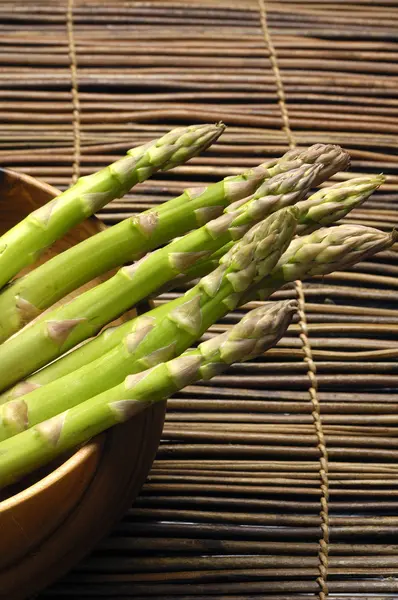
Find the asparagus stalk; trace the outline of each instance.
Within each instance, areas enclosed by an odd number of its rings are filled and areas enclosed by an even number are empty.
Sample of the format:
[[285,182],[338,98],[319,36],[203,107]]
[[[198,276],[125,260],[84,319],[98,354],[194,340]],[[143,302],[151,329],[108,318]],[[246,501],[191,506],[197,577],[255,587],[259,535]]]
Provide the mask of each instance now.
[[[265,163],[237,177],[229,177],[203,190],[187,190],[180,196],[165,203],[155,210],[151,209],[138,216],[129,218],[56,256],[24,277],[14,282],[0,294],[0,339],[5,339],[61,298],[97,276],[125,263],[134,260],[146,252],[215,218],[232,202],[245,198],[254,192],[262,182],[305,164],[315,164],[322,165],[316,174],[313,184],[348,165],[348,155],[337,146],[319,144],[304,151],[287,154],[292,160],[280,159]],[[288,204],[288,193],[284,205]],[[264,200],[264,210],[268,203]]]
[[[207,256],[234,237],[240,235],[265,212],[269,211],[269,199],[282,202],[285,197],[293,198],[301,196],[311,183],[315,173],[320,169],[318,165],[303,165],[298,169],[272,178],[262,186],[263,190],[260,199],[252,199],[235,210],[216,219],[148,255],[133,265],[124,267],[112,278],[82,294],[67,304],[47,313],[44,318],[32,324],[0,347],[0,363],[2,367],[0,374],[0,387],[4,388],[44,365],[82,341],[96,334],[103,326],[122,314],[138,301],[146,297],[160,286],[186,270],[191,265],[203,256]],[[266,210],[261,203],[266,198]]]
[[[299,201],[295,205],[298,220],[297,233],[302,236],[323,226],[330,225],[347,215],[351,210],[360,206],[386,180],[382,174],[374,176],[365,176],[338,183],[329,187],[318,190],[307,199]],[[190,267],[185,274],[181,274],[161,288],[159,292],[164,292],[203,276],[215,268],[221,256],[230,249],[232,243],[228,243],[220,248],[208,258],[199,261]]]
[[166,362],[162,362],[138,374],[127,376],[124,382],[64,412],[44,421],[30,429],[0,443],[0,488],[18,480],[28,473],[52,460],[64,452],[73,448],[112,426],[129,419],[149,406],[166,399],[175,392],[200,379],[209,379],[223,371],[229,364],[254,358],[276,343],[286,331],[295,309],[295,302],[285,302],[268,304],[247,314],[241,321],[229,331],[199,345],[198,349],[186,351],[182,356]]
[[[260,173],[266,169],[269,173],[268,177],[284,172],[293,168],[297,168],[304,164],[322,164],[322,169],[317,174],[313,184],[317,185],[328,179],[337,172],[349,169],[350,159],[349,154],[338,145],[324,144],[319,143],[311,146],[305,149],[300,149],[296,148],[288,151],[280,158],[272,159],[247,172],[241,176],[235,176],[227,177],[222,181],[209,187],[215,190],[217,196],[223,188],[226,182],[234,188],[233,193],[237,195],[236,200],[244,197],[252,192],[245,192],[245,186],[243,186],[243,196],[239,189],[243,179],[251,179],[256,176],[257,169]],[[185,195],[186,191],[180,196],[164,204],[163,207],[169,209],[180,209],[183,203],[184,204],[191,199]],[[199,192],[195,189],[195,196]],[[223,200],[222,191],[220,200]],[[208,192],[209,188],[204,191]],[[219,203],[218,199],[215,203]],[[213,196],[214,192],[210,195]]]
[[153,311],[134,321],[124,339],[111,351],[83,366],[77,364],[71,373],[54,381],[0,407],[0,441],[69,408],[121,382],[128,374],[140,371],[161,361],[177,356],[199,338],[207,328],[237,304],[242,293],[271,270],[294,235],[295,227],[294,210],[290,208],[282,210],[251,229],[222,259],[219,267],[185,295],[180,301],[170,305],[167,312]]
[[294,239],[271,273],[245,293],[242,298],[242,304],[257,299],[263,300],[269,298],[272,293],[287,283],[300,279],[307,279],[314,276],[324,275],[350,266],[392,246],[398,239],[398,233],[395,229],[389,234],[373,228],[357,225],[341,225],[328,228],[322,228],[308,235]]
[[[356,178],[318,191],[307,199],[297,203],[295,207],[298,212],[298,220],[301,233],[322,225],[327,225],[344,216],[352,209],[362,204],[368,196],[384,182],[383,176]],[[38,385],[43,385],[76,369],[78,364],[82,365],[94,360],[117,345],[128,332],[130,327],[129,322],[119,327],[104,331],[100,336],[42,370],[0,397],[0,403],[12,399],[28,392]],[[217,267],[219,260],[224,253],[230,249],[231,244],[227,244],[216,252],[206,261],[189,268],[185,276],[177,277],[174,282],[174,286],[179,282],[183,283],[205,275]],[[163,307],[159,307],[157,310],[159,314]],[[340,266],[335,267],[331,266],[330,271]]]
[[[48,318],[55,320],[72,319],[76,315],[86,318],[90,321],[83,324],[78,328],[82,339],[95,332],[104,324],[121,314],[140,299],[148,295],[180,273],[184,273],[191,265],[234,239],[239,239],[252,225],[265,217],[276,207],[290,204],[302,197],[311,186],[322,165],[304,165],[298,168],[275,176],[263,183],[254,195],[242,205],[240,201],[231,205],[229,213],[218,218],[174,241],[167,246],[148,255],[142,260],[131,267],[124,267],[111,279],[94,289],[88,291],[66,306],[67,313],[62,316],[63,309],[54,310]],[[11,289],[0,295],[0,343],[21,327],[20,295],[16,298]],[[30,305],[34,302],[37,307],[41,292],[35,288],[28,294]],[[106,301],[110,300],[109,305],[114,313],[106,313],[101,304],[101,298]],[[94,311],[94,323],[90,317],[90,310]],[[24,298],[26,303],[27,294],[25,289]],[[35,331],[39,331],[40,327],[36,325]]]
[[[126,156],[100,171],[89,176],[80,178],[75,185],[42,207],[34,211],[0,238],[0,288],[4,285],[25,266],[35,262],[45,248],[61,237],[74,226],[96,212],[114,198],[121,197],[133,186],[149,177],[158,170],[166,170],[185,162],[211,144],[222,132],[225,127],[221,124],[216,125],[202,125],[175,129],[158,140],[130,150]],[[20,310],[34,312],[34,307],[26,306],[22,300]]]

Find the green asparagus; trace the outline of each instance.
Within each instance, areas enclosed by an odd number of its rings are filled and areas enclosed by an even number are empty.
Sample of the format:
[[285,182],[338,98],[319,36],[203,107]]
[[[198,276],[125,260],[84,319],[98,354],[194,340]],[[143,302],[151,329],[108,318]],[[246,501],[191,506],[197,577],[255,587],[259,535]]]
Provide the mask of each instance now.
[[300,235],[307,234],[322,226],[332,225],[331,224],[346,216],[352,209],[357,208],[363,204],[367,198],[383,184],[386,179],[382,174],[374,176],[366,176],[350,179],[319,190],[313,194],[308,199],[300,201],[296,205],[299,213],[297,233]]
[[[371,177],[365,177],[352,179],[318,191],[307,199],[297,203],[295,207],[298,211],[298,220],[302,233],[309,229],[313,229],[322,224],[329,224],[345,215],[353,208],[360,205],[371,193],[381,185],[384,179],[382,175]],[[26,382],[19,384],[7,393],[0,396],[0,403],[26,393],[36,386],[45,384],[72,371],[76,368],[76,364],[85,364],[97,358],[118,344],[128,331],[129,323],[120,327],[106,331],[97,338],[34,375]],[[208,260],[190,268],[180,281],[182,283],[205,275],[217,267],[219,259],[231,246],[228,244],[219,250]],[[177,276],[174,286],[179,282]],[[331,265],[330,270],[334,269]]]
[[[270,179],[267,184],[262,185],[263,190],[259,199],[251,199],[244,205],[175,240],[165,247],[151,253],[132,265],[124,267],[112,278],[80,295],[65,305],[55,309],[0,346],[0,388],[5,388],[54,359],[84,340],[96,334],[102,327],[122,314],[137,302],[146,297],[163,284],[183,272],[203,256],[207,256],[234,237],[238,237],[255,221],[276,202],[282,202],[286,196],[292,199],[301,196],[312,182],[314,175],[319,169],[319,165],[302,165],[301,167]],[[261,203],[265,198],[267,201],[264,209]]]
[[[48,318],[56,320],[71,319],[75,316],[88,318],[73,332],[80,335],[80,341],[99,330],[102,326],[124,312],[139,300],[149,295],[165,283],[173,279],[203,257],[207,257],[230,241],[238,239],[255,223],[267,216],[272,210],[284,205],[288,205],[301,198],[310,187],[322,165],[304,165],[298,168],[275,176],[263,183],[254,195],[241,206],[241,201],[230,206],[234,209],[201,227],[172,242],[165,247],[149,254],[139,262],[129,267],[122,268],[113,278],[82,295],[67,305],[66,314],[62,308],[52,312]],[[0,298],[0,343],[21,327],[20,295],[16,301],[15,295],[6,292]],[[30,304],[38,305],[39,296],[34,288],[28,295]],[[110,312],[103,309],[101,300],[109,303]],[[40,325],[34,324],[35,332],[40,331]],[[25,302],[28,296],[24,292]],[[94,317],[90,318],[93,311]]]
[[25,396],[11,401],[0,407],[0,441],[69,408],[119,383],[130,373],[136,372],[180,354],[205,332],[209,326],[231,309],[251,283],[258,281],[275,266],[280,256],[287,247],[295,232],[294,208],[281,210],[254,227],[221,259],[219,267],[204,279],[181,299],[168,307],[169,311],[152,311],[134,321],[123,340],[112,350],[86,365],[75,364],[75,369],[67,375],[32,391]]
[[[203,190],[187,190],[180,196],[163,204],[155,210],[146,211],[139,216],[129,218],[58,255],[22,278],[14,282],[0,294],[0,341],[5,339],[50,306],[72,291],[101,274],[135,259],[147,251],[166,243],[173,237],[180,235],[219,216],[230,203],[250,196],[263,181],[306,164],[322,165],[316,174],[313,184],[348,165],[348,155],[338,147],[318,144],[306,150],[287,155],[293,157],[288,162],[284,157],[261,165],[237,177],[229,177]],[[267,206],[267,200],[263,199],[263,211]],[[288,192],[285,198],[285,205],[289,203]]]
[[[382,174],[351,179],[319,190],[306,199],[296,203],[295,206],[298,212],[298,220],[297,233],[302,236],[323,226],[329,225],[346,216],[351,210],[360,206],[386,180]],[[230,249],[232,243],[227,243],[208,258],[200,260],[189,268],[185,274],[180,274],[161,288],[159,292],[169,291],[179,285],[184,284],[204,275],[214,269],[221,256]]]
[[[347,170],[350,165],[350,158],[347,152],[341,150],[339,146],[333,145],[315,144],[306,150],[301,149],[296,147],[288,151],[283,157],[285,161],[294,161],[299,158],[304,162],[309,163],[318,162],[322,162],[325,167],[324,171],[318,175],[318,180],[315,181],[316,185],[328,179],[337,172]],[[318,156],[320,154],[319,159],[314,160],[312,156]]]
[[286,331],[295,309],[294,301],[272,304],[270,303],[249,313],[231,330],[199,345],[197,349],[188,351],[176,358],[167,362],[161,362],[140,373],[127,376],[124,382],[66,411],[36,425],[32,428],[0,443],[0,487],[4,487],[20,479],[26,474],[47,463],[66,451],[73,448],[112,426],[125,421],[155,403],[166,399],[175,392],[200,379],[209,379],[223,371],[229,364],[254,358],[276,343]]
[[242,298],[242,304],[257,299],[263,300],[267,298],[275,291],[287,283],[300,279],[307,279],[314,276],[324,275],[350,266],[392,246],[398,239],[398,232],[394,230],[388,233],[369,227],[357,225],[341,225],[328,228],[322,228],[308,235],[294,239],[279,260],[272,272],[261,281],[254,285]]
[[[74,226],[96,212],[114,198],[121,197],[133,186],[151,176],[154,172],[171,168],[185,162],[217,139],[224,129],[223,124],[217,125],[202,125],[175,129],[158,140],[128,151],[126,156],[100,171],[89,176],[80,178],[75,185],[42,207],[34,211],[0,238],[0,289],[25,266],[35,262],[45,248],[61,237]],[[34,315],[34,305],[21,297],[19,311]]]

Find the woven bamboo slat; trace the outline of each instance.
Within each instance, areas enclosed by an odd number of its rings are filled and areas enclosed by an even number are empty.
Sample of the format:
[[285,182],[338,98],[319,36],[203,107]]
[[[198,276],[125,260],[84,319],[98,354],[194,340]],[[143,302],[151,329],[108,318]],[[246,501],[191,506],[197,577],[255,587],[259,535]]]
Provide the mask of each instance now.
[[[73,572],[39,596],[44,599],[79,598],[153,598],[189,600],[243,599],[294,600],[353,598],[385,599],[398,597],[398,310],[397,247],[349,270],[311,281],[303,286],[309,345],[316,366],[319,406],[310,401],[310,381],[302,345],[303,318],[297,318],[281,342],[261,359],[233,367],[211,384],[190,386],[168,401],[168,415],[157,460],[137,502],[109,536]],[[383,171],[388,181],[367,203],[344,220],[389,230],[397,223],[398,181],[398,8],[395,0],[283,0],[162,0],[4,0],[0,5],[0,164],[31,174],[64,190],[75,174],[84,175],[107,164],[130,147],[158,136],[176,124],[224,120],[229,128],[216,145],[183,167],[156,176],[105,208],[98,216],[108,225],[162,202],[188,187],[203,185],[285,152],[292,140],[300,147],[319,142],[339,143],[352,154],[351,172],[335,175],[334,180]],[[215,324],[204,338],[228,328],[240,317],[242,309]],[[295,298],[299,290],[289,285],[274,298]],[[77,86],[73,96],[71,61],[77,65]],[[180,290],[160,296],[158,303],[172,299]]]

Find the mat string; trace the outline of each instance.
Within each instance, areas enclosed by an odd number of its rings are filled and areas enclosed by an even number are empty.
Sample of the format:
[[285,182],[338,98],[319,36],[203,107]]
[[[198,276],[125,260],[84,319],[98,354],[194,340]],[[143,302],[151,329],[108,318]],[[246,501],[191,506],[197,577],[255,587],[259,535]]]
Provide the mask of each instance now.
[[76,183],[80,176],[81,146],[81,135],[80,104],[78,87],[77,64],[77,57],[74,36],[74,23],[73,18],[74,0],[67,0],[66,18],[67,26],[68,48],[68,54],[70,63],[71,81],[71,89],[73,112],[73,129],[74,151],[72,174],[72,184]]
[[[298,303],[298,311],[301,343],[304,354],[304,360],[308,366],[307,374],[310,382],[309,393],[312,406],[312,416],[318,442],[320,468],[319,469],[321,496],[320,500],[321,506],[320,512],[322,536],[319,541],[319,576],[317,580],[320,589],[319,594],[319,600],[325,600],[328,595],[328,587],[327,583],[329,554],[329,492],[328,455],[322,423],[321,412],[318,390],[317,371],[312,352],[308,331],[307,317],[305,310],[305,296],[302,281],[296,280],[295,287]],[[291,128],[286,101],[286,97],[275,48],[273,44],[268,26],[266,0],[258,0],[259,5],[261,25],[272,68],[275,78],[279,105],[283,124],[282,129],[286,135],[290,148],[296,147],[296,142]]]

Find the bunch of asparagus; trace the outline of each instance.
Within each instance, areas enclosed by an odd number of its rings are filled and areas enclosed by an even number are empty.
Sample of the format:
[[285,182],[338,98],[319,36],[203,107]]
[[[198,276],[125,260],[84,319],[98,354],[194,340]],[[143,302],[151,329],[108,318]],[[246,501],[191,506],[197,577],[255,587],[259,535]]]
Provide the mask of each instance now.
[[[396,232],[388,234],[371,228],[352,225],[330,226],[367,199],[383,182],[382,175],[357,178],[310,193],[311,189],[350,165],[347,153],[337,146],[318,144],[304,150],[291,150],[281,157],[202,189],[186,190],[182,195],[104,231],[49,260],[21,278],[14,278],[24,266],[34,262],[43,250],[79,222],[154,173],[183,163],[212,144],[225,129],[222,124],[177,128],[155,141],[127,152],[127,156],[99,172],[79,180],[74,186],[29,216],[0,239],[0,437],[0,488],[9,484],[107,428],[122,421],[198,379],[209,379],[233,363],[253,358],[277,343],[288,327],[295,310],[295,302],[266,303],[249,313],[234,328],[191,349],[212,324],[235,308],[255,299],[266,299],[288,282],[324,274],[349,266],[395,243]],[[117,327],[105,327],[143,299],[177,287],[182,282],[193,282],[185,294]],[[45,310],[83,284],[117,267],[114,277],[50,311]]]

